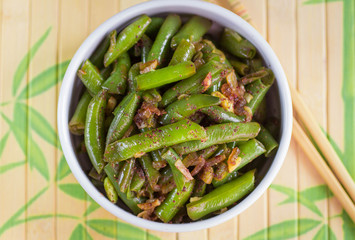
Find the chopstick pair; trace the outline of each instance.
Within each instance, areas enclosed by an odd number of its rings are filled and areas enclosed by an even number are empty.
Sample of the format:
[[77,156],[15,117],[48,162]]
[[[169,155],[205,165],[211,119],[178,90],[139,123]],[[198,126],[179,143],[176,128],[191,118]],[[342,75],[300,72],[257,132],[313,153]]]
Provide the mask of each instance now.
[[296,119],[293,119],[293,136],[297,142],[302,148],[315,168],[321,176],[335,196],[342,205],[352,220],[355,222],[355,183],[341,161],[318,124],[309,109],[300,96],[296,89],[291,85],[289,85],[294,109],[298,117],[305,127],[324,156],[324,160],[313,144]]

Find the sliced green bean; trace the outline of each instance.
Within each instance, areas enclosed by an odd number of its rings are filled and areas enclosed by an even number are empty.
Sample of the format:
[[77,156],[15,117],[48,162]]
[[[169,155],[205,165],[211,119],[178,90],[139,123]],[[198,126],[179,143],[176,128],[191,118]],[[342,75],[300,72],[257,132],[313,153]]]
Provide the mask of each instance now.
[[157,60],[158,60],[158,66],[162,65],[162,64],[168,60],[167,58],[170,48],[170,43],[172,38],[176,32],[177,32],[181,25],[181,20],[179,15],[175,14],[169,14],[166,18],[160,29],[158,33],[151,49],[148,56],[148,61]]
[[247,75],[250,71],[250,67],[246,64],[237,60],[233,59],[229,59],[230,62],[233,67],[237,73],[243,76]]
[[128,138],[122,139],[112,143],[107,146],[104,156],[104,160],[109,162],[120,161],[136,156],[137,157],[142,156],[144,153],[153,151],[164,147],[168,147],[177,144],[188,141],[205,139],[207,138],[206,133],[204,128],[197,124],[188,120],[181,120],[179,122],[161,127],[150,131],[132,136]]
[[249,163],[259,156],[266,152],[266,150],[263,144],[257,140],[256,139],[252,139],[248,141],[240,144],[239,145],[238,147],[240,151],[239,157],[241,158],[239,164],[232,172],[228,174],[226,178],[221,181],[219,181],[213,180],[212,183],[214,187],[217,187],[221,185],[226,182],[230,175],[232,175],[247,164]]
[[249,58],[249,59],[254,57],[256,53],[256,50],[254,46],[247,40],[242,37],[236,32],[228,28],[225,28],[221,37],[220,43],[222,47],[232,54],[237,57],[244,58]]
[[260,124],[253,122],[248,123],[226,123],[214,125],[206,128],[206,134],[208,138],[206,141],[202,141],[198,140],[187,142],[181,143],[173,147],[176,152],[181,155],[186,154],[200,150],[204,149],[213,145],[218,144],[226,143],[234,141],[245,141],[249,139],[253,138],[257,136],[260,130]]
[[145,180],[145,176],[143,171],[140,167],[136,167],[136,170],[133,176],[131,183],[127,192],[127,198],[131,199],[135,197],[142,188],[144,186]]
[[191,61],[192,57],[194,56],[196,52],[194,44],[184,39],[183,39],[178,46],[175,51],[169,64],[170,65],[175,65],[181,62],[187,61]]
[[140,98],[137,93],[131,93],[124,97],[124,98],[119,105],[115,108],[114,113],[115,116],[111,124],[107,134],[106,141],[106,145],[107,145],[121,138],[133,122],[133,119],[140,102]]
[[218,148],[218,146],[217,145],[213,145],[209,147],[200,151],[200,157],[204,157],[202,158],[207,159],[209,158],[215,153]]
[[104,180],[104,187],[106,194],[107,197],[111,202],[116,203],[118,199],[118,196],[116,191],[112,183],[108,177],[107,176]]
[[130,160],[125,161],[121,169],[120,170],[118,177],[118,184],[121,192],[126,193],[128,188],[130,185],[133,175],[135,163],[135,159],[134,158],[128,159]]
[[244,122],[245,118],[244,116],[239,116],[231,112],[230,112],[219,106],[209,106],[211,107],[206,107],[199,110],[201,112],[212,118],[210,119],[217,123],[238,122]]
[[201,180],[199,178],[197,181],[196,179],[196,183],[192,194],[192,197],[203,197],[201,196],[205,195],[206,189],[207,184]]
[[86,115],[88,107],[89,104],[92,98],[88,91],[85,91],[83,95],[81,97],[74,113],[69,123],[69,129],[72,134],[77,135],[82,135],[84,134],[85,124]]
[[89,61],[91,60],[86,60],[83,65],[81,69],[78,72],[78,76],[86,87],[91,95],[94,96],[101,90],[101,84],[102,84],[104,80],[103,78],[96,67]]
[[190,18],[188,22],[184,24],[180,31],[172,38],[171,43],[171,48],[175,49],[180,43],[183,39],[193,42],[199,41],[202,37],[210,28],[212,24],[213,23],[209,20],[205,18],[198,16],[192,16],[194,17]]
[[246,91],[252,95],[253,97],[247,105],[251,110],[253,114],[254,114],[256,110],[259,106],[266,94],[269,89],[273,83],[274,82],[274,78],[272,75],[271,77],[267,77],[262,79],[259,79],[247,85],[246,86]]
[[215,189],[198,200],[187,204],[187,213],[189,217],[193,220],[197,220],[213,212],[229,206],[236,202],[253,190],[254,186],[255,178],[255,170],[251,170],[242,176]]
[[107,98],[107,90],[102,90],[90,101],[87,112],[86,116],[85,125],[84,137],[86,149],[92,164],[98,173],[100,174],[104,166],[103,156],[104,150],[104,129],[105,113],[104,109],[106,108]]
[[171,104],[167,106],[165,110],[166,112],[159,120],[160,124],[164,125],[178,121],[184,118],[186,118],[190,116],[200,109],[206,107],[212,106],[220,104],[220,98],[209,95],[203,94],[196,94],[189,97],[178,100]]
[[216,61],[212,61],[207,63],[197,70],[196,74],[188,78],[181,81],[171,88],[169,89],[163,94],[161,104],[162,106],[166,106],[173,102],[177,99],[179,95],[184,94],[194,94],[201,93],[204,87],[202,84],[203,81],[207,75],[207,74],[211,73],[212,79],[216,76],[219,76],[225,67],[224,65]]
[[126,204],[131,211],[136,215],[141,212],[141,210],[137,205],[138,203],[142,203],[146,200],[142,198],[138,198],[128,199],[126,194],[120,191],[120,189],[117,180],[115,176],[117,176],[118,172],[111,164],[107,164],[104,169],[106,173],[108,178],[109,178],[115,189],[117,194],[124,204]]
[[271,134],[265,127],[261,125],[261,128],[259,133],[257,137],[255,138],[258,140],[263,144],[266,150],[265,155],[267,157],[271,156],[276,149],[277,149],[278,145],[277,141],[275,140]]
[[112,65],[109,66],[104,68],[100,70],[100,74],[104,80],[104,81],[108,79],[111,74],[111,73],[113,69]]
[[103,64],[104,56],[108,49],[110,45],[110,36],[108,35],[98,46],[92,55],[91,54],[90,60],[97,68],[101,69],[103,66]]
[[192,192],[195,184],[195,180],[191,180],[193,181],[185,182],[185,183],[184,187],[179,191],[177,187],[170,191],[168,195],[161,205],[156,208],[155,211],[156,216],[161,220],[166,223],[172,220],[172,219],[176,214],[184,205],[188,200],[191,195]]
[[110,94],[124,94],[126,90],[127,84],[127,78],[128,72],[131,66],[130,58],[127,52],[125,52],[118,58],[116,63],[115,64],[113,72],[112,72],[110,77],[102,84],[102,88],[107,89]]
[[115,60],[123,53],[130,49],[133,45],[137,43],[144,33],[151,21],[151,19],[147,15],[143,15],[135,21],[129,25],[119,33],[116,40],[116,36],[112,37],[111,40],[110,46],[104,57],[104,65],[107,66],[111,64]]
[[149,154],[146,154],[139,158],[139,162],[143,169],[147,178],[147,180],[149,183],[152,189],[155,191],[159,190],[158,186],[157,184],[160,178],[160,174],[159,171],[154,168],[152,164],[152,160]]
[[138,91],[145,90],[155,88],[187,78],[195,74],[196,70],[194,64],[190,61],[186,61],[176,65],[170,66],[153,71],[136,76],[135,80],[136,88]]
[[164,18],[158,17],[151,17],[151,22],[148,26],[145,33],[151,38],[155,38],[160,28],[164,22]]
[[145,63],[149,60],[146,59],[148,59],[149,53],[153,45],[153,44],[152,40],[146,35],[144,33],[141,39],[141,50],[142,62]]
[[128,86],[129,92],[135,92],[136,90],[136,86],[135,79],[140,73],[140,64],[142,63],[137,63],[133,64],[128,73]]

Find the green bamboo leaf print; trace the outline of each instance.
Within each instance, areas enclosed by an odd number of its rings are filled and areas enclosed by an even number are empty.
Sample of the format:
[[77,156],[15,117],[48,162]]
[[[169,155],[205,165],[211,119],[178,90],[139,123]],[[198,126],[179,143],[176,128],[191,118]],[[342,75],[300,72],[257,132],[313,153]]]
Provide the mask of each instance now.
[[0,113],[2,117],[9,126],[10,127],[12,132],[14,135],[17,142],[24,153],[26,152],[26,135],[24,131],[22,130],[21,130],[20,126],[16,126],[5,114],[1,113]]
[[41,37],[30,49],[23,58],[19,64],[15,72],[12,85],[12,95],[15,96],[18,89],[20,85],[23,80],[26,73],[28,69],[30,61],[31,61],[35,54],[46,39],[51,31],[51,27],[49,27],[46,31]]
[[96,202],[92,200],[91,204],[89,206],[86,210],[84,214],[83,215],[83,216],[87,216],[91,213],[100,208],[100,205],[96,203]]
[[0,143],[0,161],[1,159],[2,154],[7,142],[10,132],[8,132],[1,138]]
[[[292,220],[287,220],[283,222],[270,226],[247,237],[245,240],[261,240],[265,239],[265,235],[268,235],[268,239],[275,240],[281,240],[288,239],[303,235],[318,226],[321,222],[321,221],[310,219],[294,219]],[[300,225],[299,226],[298,232],[297,229],[296,225]]]
[[[94,219],[90,220],[87,220],[86,223],[88,226],[97,232],[107,237],[118,239],[133,240],[141,240],[146,239],[146,232],[140,229],[129,224],[124,223],[112,220],[104,219]],[[149,235],[149,239],[152,239],[157,240],[160,239],[153,235]]]
[[352,221],[348,214],[343,210],[341,214],[341,217],[343,221],[343,225],[342,226],[344,235],[344,239],[353,239],[355,235],[355,223],[353,222]]
[[23,161],[15,162],[16,163],[11,163],[1,166],[0,167],[0,174],[2,174],[10,170],[19,166],[21,166],[25,164],[26,162],[24,159]]
[[296,191],[290,188],[279,185],[272,184],[270,187],[271,188],[282,193],[283,193],[290,197],[286,199],[278,204],[279,205],[284,205],[282,204],[297,202],[301,204],[306,207],[313,212],[322,217],[323,215],[322,213],[316,205],[316,204],[308,199],[302,195],[302,192],[297,193]]
[[50,180],[48,164],[44,155],[41,149],[38,145],[31,137],[32,136],[28,136],[28,150],[27,157],[29,165],[34,168],[48,181]]
[[341,0],[310,0],[306,1],[302,4],[317,4],[321,3],[334,2],[343,1]]
[[65,159],[64,155],[63,155],[60,160],[57,168],[56,175],[56,181],[60,181],[61,180],[67,176],[71,173],[71,171]]
[[333,138],[321,127],[322,132],[324,133],[329,141],[329,142],[332,146],[335,151],[341,160],[344,157],[342,152],[341,150]]
[[87,231],[85,227],[84,228],[82,224],[78,224],[77,226],[72,233],[70,237],[70,240],[81,240],[85,239],[87,240],[91,240],[93,239]]
[[332,197],[333,195],[333,194],[326,185],[320,185],[312,187],[311,187],[304,190],[300,192],[300,195],[302,195],[302,197],[306,198],[312,202],[321,200]]
[[325,224],[323,225],[322,225],[318,232],[316,234],[313,238],[313,240],[318,240],[331,239],[336,239],[336,237],[334,233],[330,227],[326,224]]
[[21,92],[18,97],[19,100],[22,100],[27,99],[36,96],[43,93],[44,92],[54,86],[63,79],[66,70],[70,62],[70,60],[68,60],[48,68],[32,79],[28,84]]
[[[83,188],[78,184],[76,183],[70,183],[66,184],[60,184],[58,188],[68,195],[74,198],[82,200],[87,200],[87,195]],[[88,200],[93,201],[91,198],[88,198]]]
[[18,218],[34,203],[38,198],[48,190],[48,187],[46,187],[41,190],[34,196],[29,200],[28,199],[27,203],[17,210],[1,227],[0,225],[0,236],[7,230],[13,226]]

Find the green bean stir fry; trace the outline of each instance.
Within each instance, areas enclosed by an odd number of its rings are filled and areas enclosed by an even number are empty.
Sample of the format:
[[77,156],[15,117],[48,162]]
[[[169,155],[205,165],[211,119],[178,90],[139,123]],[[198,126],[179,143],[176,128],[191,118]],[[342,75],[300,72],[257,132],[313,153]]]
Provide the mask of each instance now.
[[178,14],[170,14],[165,18],[142,15],[118,33],[114,30],[101,43],[90,58],[83,63],[77,74],[85,86],[85,90],[69,123],[70,133],[83,137],[83,150],[90,160],[92,168],[89,174],[94,184],[103,190],[112,203],[122,202],[136,215],[145,219],[167,223],[176,223],[187,222],[203,219],[222,213],[234,205],[254,189],[256,182],[255,172],[258,165],[250,162],[258,158],[258,163],[273,155],[278,146],[276,139],[278,129],[267,113],[265,96],[274,81],[274,76],[271,70],[265,67],[261,58],[252,44],[232,29],[225,28],[217,40],[208,34],[212,25],[211,21],[199,16],[193,16],[184,22]]

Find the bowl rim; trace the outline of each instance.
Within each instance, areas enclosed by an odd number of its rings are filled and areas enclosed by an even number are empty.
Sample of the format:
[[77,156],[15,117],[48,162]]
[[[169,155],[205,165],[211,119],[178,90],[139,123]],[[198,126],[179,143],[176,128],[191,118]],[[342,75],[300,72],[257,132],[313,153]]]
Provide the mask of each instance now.
[[[286,156],[290,143],[292,128],[292,104],[287,79],[282,67],[276,55],[270,46],[264,39],[250,24],[234,13],[217,5],[202,1],[180,0],[167,1],[161,0],[156,0],[138,4],[124,10],[115,15],[107,20],[92,32],[81,45],[73,57],[65,73],[59,95],[57,114],[57,121],[59,137],[63,153],[72,172],[79,183],[90,196],[101,206],[109,212],[119,218],[127,222],[137,226],[153,230],[169,232],[181,232],[194,231],[209,228],[222,223],[234,217],[242,212],[252,205],[267,189],[275,178],[281,167]],[[71,139],[68,126],[70,105],[72,97],[77,68],[81,66],[82,62],[90,56],[101,39],[112,30],[138,16],[145,13],[147,9],[156,11],[156,14],[166,12],[174,12],[190,14],[197,14],[211,19],[218,18],[217,22],[224,22],[221,25],[232,28],[240,33],[255,45],[265,61],[269,62],[272,69],[276,77],[279,94],[281,114],[281,134],[279,147],[273,161],[264,177],[256,188],[245,198],[235,206],[224,213],[208,219],[189,223],[175,224],[169,224],[150,221],[138,217],[122,209],[118,206],[112,203],[95,188],[82,169],[77,159],[71,144]]]

